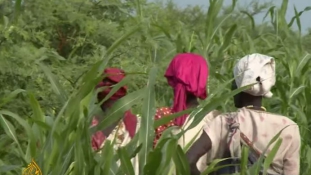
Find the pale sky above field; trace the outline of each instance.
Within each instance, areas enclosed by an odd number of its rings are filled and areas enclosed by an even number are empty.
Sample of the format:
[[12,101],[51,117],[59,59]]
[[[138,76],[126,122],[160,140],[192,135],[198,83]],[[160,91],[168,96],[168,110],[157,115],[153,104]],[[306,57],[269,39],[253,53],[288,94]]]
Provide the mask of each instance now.
[[[307,6],[311,6],[311,0],[289,0],[288,9],[286,17],[288,21],[294,16],[294,5],[295,5],[298,12],[304,10]],[[181,7],[185,7],[188,5],[201,5],[204,9],[208,9],[209,0],[172,0]],[[300,19],[301,19],[302,27],[303,31],[306,32],[308,28],[311,28],[311,11],[310,11],[303,13]],[[249,5],[252,1],[253,0],[238,0],[239,5],[241,6],[245,6]],[[257,23],[260,23],[264,17],[265,13],[261,14],[260,14],[255,17]],[[274,4],[278,6],[282,3],[282,0],[273,0]],[[224,0],[224,3],[226,6],[231,4],[232,0]],[[272,1],[266,0],[257,0],[260,2],[270,2]],[[295,28],[297,29],[297,27],[295,24]]]

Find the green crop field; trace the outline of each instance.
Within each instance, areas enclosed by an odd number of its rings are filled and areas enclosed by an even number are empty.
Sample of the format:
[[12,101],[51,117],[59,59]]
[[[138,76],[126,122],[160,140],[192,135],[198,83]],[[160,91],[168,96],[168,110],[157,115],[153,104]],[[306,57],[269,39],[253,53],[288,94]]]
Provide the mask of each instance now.
[[[169,62],[176,53],[185,52],[194,52],[203,55],[209,62],[210,76],[208,83],[209,98],[202,102],[191,116],[200,121],[210,110],[217,109],[223,112],[234,110],[232,99],[235,92],[230,91],[233,76],[232,67],[236,60],[250,53],[260,53],[272,56],[276,59],[277,69],[277,83],[273,89],[274,97],[265,101],[264,105],[268,111],[288,116],[299,124],[302,138],[301,157],[301,175],[309,175],[311,168],[311,142],[309,126],[311,119],[311,71],[310,67],[311,33],[301,34],[302,25],[299,16],[311,8],[307,6],[304,11],[295,11],[295,15],[289,22],[284,19],[289,1],[285,0],[279,8],[269,4],[259,5],[255,2],[251,9],[238,8],[234,0],[232,6],[224,7],[223,0],[211,0],[208,10],[197,7],[178,8],[174,3],[153,3],[142,0],[68,0],[64,1],[60,0],[0,0],[0,162],[0,174],[20,174],[33,158],[45,175],[134,175],[133,167],[130,163],[130,158],[135,155],[139,157],[139,170],[141,175],[185,175],[189,174],[184,152],[177,144],[177,136],[170,136],[169,130],[165,133],[156,149],[152,149],[154,127],[165,121],[154,122],[155,107],[168,106],[172,104],[172,91],[163,75]],[[128,75],[126,79],[113,88],[120,88],[123,83],[129,86],[129,94],[113,105],[106,118],[100,125],[99,130],[120,119],[125,110],[130,109],[141,116],[141,127],[138,134],[129,145],[114,152],[110,142],[106,143],[101,153],[94,153],[91,147],[90,136],[93,131],[89,128],[93,116],[100,111],[96,102],[96,92],[94,88],[101,78],[101,71],[106,67],[114,66],[124,69]],[[261,161],[249,169],[242,163],[242,174],[256,175],[258,171],[257,167],[263,165],[266,170],[278,149],[274,149],[265,161]],[[257,24],[253,17],[259,13],[264,13],[269,22]],[[202,174],[207,174],[218,168],[212,165]],[[243,149],[243,158],[247,153],[247,149]],[[298,30],[292,30],[293,25],[298,26]],[[122,165],[117,164],[118,159]]]

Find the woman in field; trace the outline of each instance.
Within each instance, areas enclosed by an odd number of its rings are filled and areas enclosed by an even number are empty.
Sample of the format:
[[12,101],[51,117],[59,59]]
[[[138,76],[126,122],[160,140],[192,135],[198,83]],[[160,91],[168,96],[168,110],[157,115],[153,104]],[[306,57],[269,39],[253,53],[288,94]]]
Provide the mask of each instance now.
[[[166,107],[158,108],[156,112],[155,120],[166,116],[175,113],[180,112],[189,108],[198,106],[199,104],[197,98],[204,100],[207,96],[208,65],[205,59],[201,56],[196,54],[188,53],[183,53],[175,56],[169,65],[166,71],[165,76],[167,79],[169,85],[173,88],[174,92],[174,102],[172,107]],[[186,132],[184,136],[179,140],[179,144],[183,147],[187,145],[195,136],[199,137],[202,130],[203,125],[211,120],[220,113],[217,111],[212,111],[194,128]],[[154,145],[155,145],[165,129],[171,126],[177,126],[181,128],[174,132],[177,133],[183,129],[185,129],[192,122],[188,120],[188,115],[182,115],[165,125],[161,126],[156,129],[156,137],[154,141]],[[200,160],[197,164],[201,171],[206,167],[206,160],[207,158],[205,154]],[[184,124],[188,123],[187,126]]]
[[[182,53],[184,54],[179,54],[174,57],[166,71],[165,76],[168,80],[168,84],[174,89],[174,103],[172,107],[162,107],[157,109],[155,117],[155,120],[187,109],[192,107],[196,107],[198,104],[197,98],[204,100],[207,96],[206,88],[207,90],[208,68],[207,63],[205,59],[199,55],[190,53]],[[139,127],[138,118],[129,111],[124,114],[124,119],[102,131],[96,132],[92,137],[92,145],[94,150],[97,150],[103,146],[105,138],[109,135],[110,140],[117,138],[117,147],[126,145],[135,134]],[[105,73],[110,75],[100,83],[97,87],[109,86],[104,91],[98,94],[98,101],[103,100],[109,93],[111,89],[109,87],[121,81],[124,77],[124,71],[115,68],[105,69]],[[199,138],[203,125],[208,122],[220,113],[217,111],[212,111],[195,127],[185,133],[178,143],[183,147],[187,145],[194,137]],[[187,126],[192,122],[188,120],[188,115],[183,115],[168,123],[155,129],[156,137],[154,141],[154,146],[155,146],[163,131],[170,126],[177,126],[180,128],[174,131],[176,134]],[[123,87],[101,106],[102,110],[104,111],[117,100],[126,95],[126,87]],[[204,170],[206,166],[207,155],[204,155],[198,163],[200,170]],[[93,126],[97,125],[98,119],[93,119]]]
[[[265,97],[269,98],[273,95],[270,90],[275,85],[275,63],[273,58],[262,54],[252,54],[246,56],[239,60],[234,69],[235,82],[233,82],[232,89],[234,89],[249,85],[253,85],[248,89],[238,94],[234,98],[235,106],[239,109],[235,112],[220,115],[204,127],[204,131],[201,135],[199,139],[195,142],[187,153],[187,157],[191,168],[191,175],[198,175],[200,174],[195,164],[201,156],[209,151],[212,159],[229,157],[231,158],[227,164],[234,164],[239,163],[241,155],[241,144],[250,148],[249,159],[249,165],[253,164],[263,152],[272,138],[284,129],[281,134],[282,142],[274,159],[268,170],[268,174],[274,175],[278,174],[293,175],[299,175],[300,161],[300,135],[298,125],[287,117],[270,113],[262,106],[262,98]],[[231,168],[224,168],[217,173],[219,174],[231,174],[239,171],[238,165]],[[274,144],[272,144],[265,155],[269,154]]]
[[[102,131],[97,131],[92,137],[92,146],[95,151],[99,150],[103,145],[104,141],[107,139],[112,140],[116,137],[116,147],[122,146],[126,145],[135,134],[137,130],[138,120],[136,116],[129,111],[126,111],[122,120],[115,123]],[[97,88],[105,87],[103,91],[99,93],[97,97],[99,102],[103,100],[110,92],[112,88],[112,86],[120,82],[125,76],[123,70],[116,68],[108,68],[104,70],[104,74],[107,74],[107,77],[98,84]],[[101,105],[101,109],[105,112],[114,102],[121,98],[125,96],[127,92],[127,87],[120,87],[120,89]],[[96,126],[102,118],[95,117],[92,122],[92,126]]]

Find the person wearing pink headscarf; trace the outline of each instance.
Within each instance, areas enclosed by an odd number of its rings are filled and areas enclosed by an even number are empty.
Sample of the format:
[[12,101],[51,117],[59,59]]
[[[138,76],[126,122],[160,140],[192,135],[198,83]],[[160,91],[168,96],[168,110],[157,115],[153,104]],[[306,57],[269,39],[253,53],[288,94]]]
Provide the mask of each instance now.
[[[121,121],[117,122],[112,125],[101,131],[97,131],[96,133],[92,135],[92,146],[95,151],[99,150],[103,146],[104,142],[109,136],[112,137],[116,136],[118,145],[118,142],[120,146],[123,145],[135,136],[138,121],[136,115],[132,114],[130,110],[129,110],[124,113],[124,117]],[[105,78],[95,87],[98,88],[105,87],[103,91],[99,92],[97,96],[99,102],[103,100],[110,92],[112,88],[112,86],[120,82],[125,76],[125,74],[123,70],[116,68],[108,68],[104,70],[104,74],[106,74],[106,78]],[[100,106],[104,113],[114,102],[121,98],[125,96],[127,92],[127,87],[125,86],[121,88]],[[96,126],[99,122],[99,120],[103,120],[104,116],[98,117],[97,115],[92,122],[92,126]],[[120,128],[118,130],[115,128]]]
[[[174,92],[174,101],[172,107],[166,107],[158,108],[156,112],[155,120],[156,120],[171,114],[180,112],[192,107],[199,105],[197,98],[203,100],[207,98],[207,91],[208,69],[207,61],[201,56],[197,54],[189,53],[182,53],[176,55],[170,63],[166,71],[165,76],[167,79],[169,85],[173,88]],[[217,111],[212,111],[194,128],[186,132],[183,137],[179,140],[179,144],[183,147],[187,145],[195,136],[200,135],[198,133],[202,132],[202,128],[205,123],[210,121],[220,113]],[[187,122],[187,126],[192,123],[189,121],[188,123],[188,114],[180,116],[166,124],[156,128],[156,137],[154,141],[154,146],[156,145],[158,140],[161,136],[164,130],[171,126],[178,126],[179,129],[184,128]],[[206,166],[205,162],[207,157],[202,156],[202,162],[198,162],[199,170],[201,166],[202,171]],[[180,131],[175,131],[176,133]]]

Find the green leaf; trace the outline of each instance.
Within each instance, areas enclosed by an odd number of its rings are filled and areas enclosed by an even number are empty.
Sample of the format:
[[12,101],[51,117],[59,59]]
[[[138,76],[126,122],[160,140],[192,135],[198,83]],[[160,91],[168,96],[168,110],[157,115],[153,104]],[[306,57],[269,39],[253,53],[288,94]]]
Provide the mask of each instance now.
[[117,152],[120,158],[121,162],[121,167],[124,174],[129,175],[135,175],[134,169],[131,162],[130,157],[124,148],[119,148]]
[[195,108],[190,108],[188,109],[187,109],[183,111],[169,115],[166,116],[161,118],[154,121],[154,128],[156,128],[163,125],[168,123],[172,120],[182,115],[187,114],[193,111],[194,109]]
[[154,128],[152,127],[154,123],[155,107],[155,96],[154,87],[156,80],[155,80],[157,73],[157,67],[153,67],[150,71],[148,80],[147,84],[147,88],[144,94],[144,98],[143,102],[142,111],[141,125],[139,132],[139,140],[141,144],[142,142],[142,149],[139,154],[139,160],[140,172],[142,172],[147,160],[148,152],[152,149],[152,145],[154,137]]
[[152,151],[150,151],[147,157],[146,164],[144,167],[143,172],[143,174],[150,175],[155,175],[157,171],[159,168],[161,162],[162,156],[163,156],[161,152],[161,148],[157,148]]
[[211,162],[208,166],[201,174],[202,175],[206,175],[210,174],[210,173],[218,170],[222,168],[232,166],[237,166],[234,164],[219,166],[216,167],[216,165],[223,161],[230,159],[232,158],[226,158],[224,159],[216,159]]
[[227,49],[231,42],[234,34],[237,28],[237,24],[234,24],[226,33],[224,40],[224,42],[219,51],[222,52],[223,52]]
[[264,175],[266,175],[267,171],[270,167],[271,163],[273,162],[274,158],[278,151],[282,143],[282,139],[278,139],[271,151],[266,158],[264,162]]
[[[193,117],[193,120],[192,122],[183,132],[189,131],[188,130],[193,128],[199,123],[200,123],[207,113],[221,105],[222,102],[223,104],[223,97],[214,98],[213,96],[210,96],[207,100],[205,105],[201,107],[199,107],[190,114],[188,118],[189,118],[190,121]],[[227,93],[221,94],[224,96],[228,98],[230,98],[239,93],[247,89],[253,85],[255,84],[250,84],[252,85],[245,86],[229,92]],[[223,87],[222,88],[218,87],[220,88],[214,93],[217,94],[217,91],[221,91]],[[229,81],[225,83],[228,84],[232,81]]]
[[241,171],[240,173],[242,174],[246,174],[248,166],[248,160],[249,152],[249,148],[243,145],[242,148],[241,163],[240,165]]
[[15,4],[14,15],[14,19],[16,23],[19,17],[21,12],[21,8],[22,0],[15,0]]
[[112,168],[111,170],[111,166],[113,159],[114,151],[113,146],[110,141],[106,140],[108,141],[105,141],[104,148],[103,146],[102,153],[100,155],[101,159],[99,164],[101,165],[102,169],[103,169],[102,174],[111,174]]
[[59,96],[60,100],[65,101],[67,101],[68,97],[67,98],[67,94],[64,89],[65,89],[59,82],[55,76],[50,70],[50,69],[41,63],[39,62],[36,63],[40,66],[42,70],[45,74],[49,80],[52,86],[52,88],[57,95]]
[[298,77],[305,74],[305,72],[302,72],[303,68],[308,66],[311,59],[311,55],[310,54],[306,54],[301,60],[298,65],[295,72],[295,76]]
[[13,125],[7,120],[6,120],[2,114],[0,114],[0,121],[3,128],[6,134],[12,139],[13,139],[16,144],[17,144],[19,153],[19,157],[23,159],[25,163],[28,162],[27,159],[24,158],[25,153],[24,153],[16,135],[16,133]]
[[[172,158],[174,156],[176,149],[177,144],[177,140],[175,139],[168,139],[167,142],[164,140],[159,140],[156,149],[158,148],[161,149],[162,157],[159,168],[158,168],[156,173],[157,175],[168,174],[168,170],[169,170]],[[165,144],[164,145],[161,143],[165,142]],[[162,147],[160,146],[163,145]]]
[[135,104],[140,100],[143,98],[143,91],[144,93],[146,89],[141,89],[126,95],[127,96],[121,98],[112,105],[110,109],[107,110],[107,114],[103,120],[95,127],[94,127],[91,129],[91,133],[93,133],[98,130],[102,130],[107,127],[119,120],[123,117],[125,112],[128,110]]
[[0,99],[0,107],[3,106],[12,100],[19,94],[25,92],[25,90],[21,89],[17,89],[15,90],[6,96]]
[[[128,32],[122,36],[118,39],[110,46],[105,55],[110,56],[113,51],[123,42],[130,37],[130,36],[139,31],[140,27],[141,27],[139,23],[138,25],[136,25]],[[108,59],[107,60],[108,62]]]
[[13,170],[20,170],[21,168],[21,166],[15,165],[2,165],[4,166],[0,166],[0,173],[7,173]]
[[305,86],[299,86],[299,87],[293,90],[293,93],[292,91],[289,97],[289,101],[292,101],[294,97],[295,97],[302,92],[303,92],[303,91],[305,88]]
[[[107,95],[102,101],[100,101],[99,105],[100,105],[111,97],[121,88],[128,84],[130,79],[128,78],[130,77],[125,77],[125,78],[120,81],[120,82],[113,86],[113,87]],[[100,90],[98,91],[103,91],[101,90]]]
[[173,159],[175,164],[176,170],[176,174],[190,174],[190,169],[189,164],[186,158],[186,156],[183,151],[181,147],[180,146],[179,144],[177,147],[177,149],[175,155],[174,154]]
[[255,21],[252,15],[246,11],[241,11],[241,13],[246,15],[250,20],[251,21],[251,25],[252,29],[255,29]]
[[[262,153],[258,160],[250,169],[251,174],[258,174],[260,172],[261,166],[265,157],[265,155],[270,146],[279,139],[280,136],[284,129],[285,129],[290,126],[292,125],[288,125],[281,130],[271,139]],[[277,145],[278,144],[274,145],[277,146]]]

